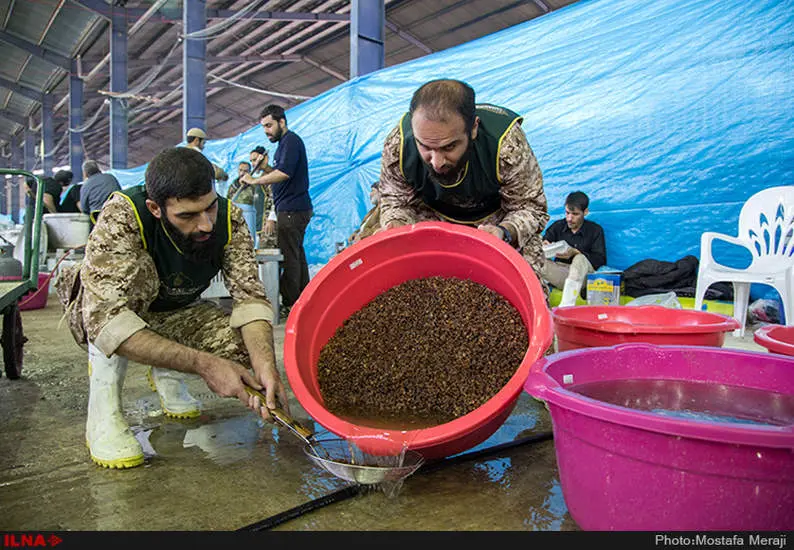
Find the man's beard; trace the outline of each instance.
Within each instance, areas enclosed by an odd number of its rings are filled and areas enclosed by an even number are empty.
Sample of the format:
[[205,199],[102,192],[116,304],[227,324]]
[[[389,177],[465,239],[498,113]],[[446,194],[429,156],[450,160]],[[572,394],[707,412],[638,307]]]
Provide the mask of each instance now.
[[[209,252],[216,246],[217,237],[214,226],[212,231],[208,233],[202,232],[198,232],[185,235],[167,219],[164,211],[161,220],[168,234],[178,248],[187,259],[195,263],[208,263],[210,260]],[[196,241],[193,237],[199,237],[207,234],[210,237],[205,241]]]
[[469,139],[469,143],[465,153],[463,155],[459,160],[455,167],[450,170],[445,174],[440,174],[436,172],[431,165],[425,163],[429,173],[431,181],[434,181],[444,186],[448,186],[457,182],[463,169],[472,156],[474,148],[473,140]]
[[277,127],[274,131],[273,135],[272,136],[268,136],[269,141],[273,143],[280,141],[283,135],[283,130],[279,127]]

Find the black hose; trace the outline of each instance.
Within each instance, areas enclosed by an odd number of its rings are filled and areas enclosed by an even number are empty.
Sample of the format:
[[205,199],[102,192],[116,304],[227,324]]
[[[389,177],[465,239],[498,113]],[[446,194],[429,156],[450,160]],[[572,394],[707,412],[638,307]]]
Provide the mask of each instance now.
[[238,529],[238,531],[263,531],[271,529],[283,523],[329,504],[341,501],[356,495],[361,492],[363,485],[353,484],[285,511],[272,516],[263,520]]
[[[255,523],[239,528],[238,531],[262,531],[269,530],[281,524],[324,506],[350,498],[362,492],[364,485],[352,484],[335,491],[292,508]],[[461,454],[423,464],[413,475],[435,471],[447,466],[475,459],[526,444],[545,441],[553,438],[553,432],[549,431],[532,435],[476,451]]]
[[553,432],[549,431],[535,434],[508,442],[492,446],[487,448],[456,455],[424,464],[420,468],[416,473],[425,473],[437,470],[450,465],[472,460],[485,456],[491,455],[501,451],[527,444],[545,441],[553,438]]

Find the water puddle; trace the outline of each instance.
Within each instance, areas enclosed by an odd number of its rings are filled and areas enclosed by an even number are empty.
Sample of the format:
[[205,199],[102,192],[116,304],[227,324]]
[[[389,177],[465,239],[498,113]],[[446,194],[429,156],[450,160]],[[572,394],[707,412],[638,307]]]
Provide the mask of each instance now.
[[[89,461],[83,446],[70,466],[59,471],[51,469],[40,472],[35,484],[32,472],[23,476],[27,481],[4,487],[10,498],[21,499],[33,487],[48,486],[54,495],[46,505],[46,516],[58,519],[48,524],[73,529],[234,530],[299,509],[278,530],[449,530],[451,525],[460,530],[542,530],[575,529],[560,493],[552,445],[529,444],[426,471],[421,467],[404,479],[357,487],[361,489],[346,497],[344,491],[352,485],[314,463],[304,452],[305,445],[279,425],[265,423],[252,413],[242,412],[234,405],[213,409],[192,420],[177,420],[162,416],[158,400],[149,396],[134,403],[126,412],[132,431],[144,450],[145,466],[123,471],[102,469]],[[545,430],[550,425],[544,406],[524,396],[509,419],[486,441],[469,451],[489,448]],[[346,442],[347,461],[364,466],[374,459],[353,442]],[[40,507],[20,509],[11,519],[20,525],[33,524],[40,519]],[[375,465],[404,466],[401,454],[376,459]],[[321,438],[335,437],[314,422],[301,420]],[[405,444],[403,433],[386,433],[398,446]],[[344,503],[328,497],[342,492]],[[184,503],[205,502],[200,508]]]

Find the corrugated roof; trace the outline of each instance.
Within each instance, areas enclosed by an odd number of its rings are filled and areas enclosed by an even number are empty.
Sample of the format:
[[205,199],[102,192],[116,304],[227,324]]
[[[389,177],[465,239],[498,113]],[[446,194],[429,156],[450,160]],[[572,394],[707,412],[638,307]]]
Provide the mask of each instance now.
[[[67,132],[67,125],[68,59],[80,55],[85,87],[83,123],[99,113],[95,124],[83,134],[86,156],[108,166],[109,150],[107,96],[98,92],[109,90],[109,65],[97,66],[109,54],[109,16],[112,10],[121,10],[129,18],[128,57],[128,88],[136,89],[175,46],[181,32],[182,0],[159,1],[160,9],[143,25],[134,25],[138,15],[153,7],[154,1],[116,0],[113,7],[104,0],[0,0],[1,43],[0,78],[37,93],[52,92],[56,104],[55,143]],[[349,22],[326,20],[239,19],[207,41],[207,129],[210,139],[235,135],[252,127],[263,104],[273,101],[288,108],[301,100],[272,96],[237,87],[228,83],[284,94],[313,97],[347,80],[349,72]],[[386,0],[386,66],[391,66],[479,38],[572,4],[577,0],[437,0],[429,3],[416,0]],[[172,51],[171,61],[137,97],[129,100],[128,166],[146,163],[160,148],[181,142],[182,44]],[[206,0],[207,10],[284,12],[349,15],[352,4],[347,0]],[[21,118],[30,115],[40,125],[40,105],[16,91],[10,93],[0,80],[0,107]],[[22,127],[0,116],[0,140]],[[56,164],[68,164],[68,149],[65,142],[56,153]],[[42,48],[43,55],[31,55],[31,49]],[[208,27],[224,20],[209,19]],[[13,43],[24,40],[25,49]]]

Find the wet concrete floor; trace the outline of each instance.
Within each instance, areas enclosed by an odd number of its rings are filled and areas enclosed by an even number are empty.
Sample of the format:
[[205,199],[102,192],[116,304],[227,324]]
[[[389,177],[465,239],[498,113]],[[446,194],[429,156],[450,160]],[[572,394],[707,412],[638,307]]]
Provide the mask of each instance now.
[[[579,529],[567,510],[561,490],[552,438],[532,443],[517,443],[551,431],[551,418],[543,405],[522,392],[511,416],[488,440],[463,454],[481,452],[479,456],[417,471],[398,487],[356,489],[313,464],[304,454],[302,442],[283,428],[262,422],[236,400],[215,397],[199,379],[188,382],[192,392],[204,402],[204,414],[195,420],[174,420],[163,416],[158,400],[147,384],[145,366],[130,362],[124,389],[124,414],[148,454],[145,465],[127,470],[106,470],[91,463],[84,436],[88,389],[86,355],[60,321],[62,310],[52,294],[45,309],[21,312],[26,338],[23,377],[17,380],[0,379],[0,530],[182,530],[225,531],[243,529],[365,531],[394,530],[427,531],[555,531]],[[725,346],[766,351],[752,341],[751,330],[741,339],[728,336]],[[296,419],[322,433],[322,427],[312,422],[293,396],[289,405]],[[275,326],[279,365],[284,324]],[[317,499],[333,494],[340,498],[319,507]]]

